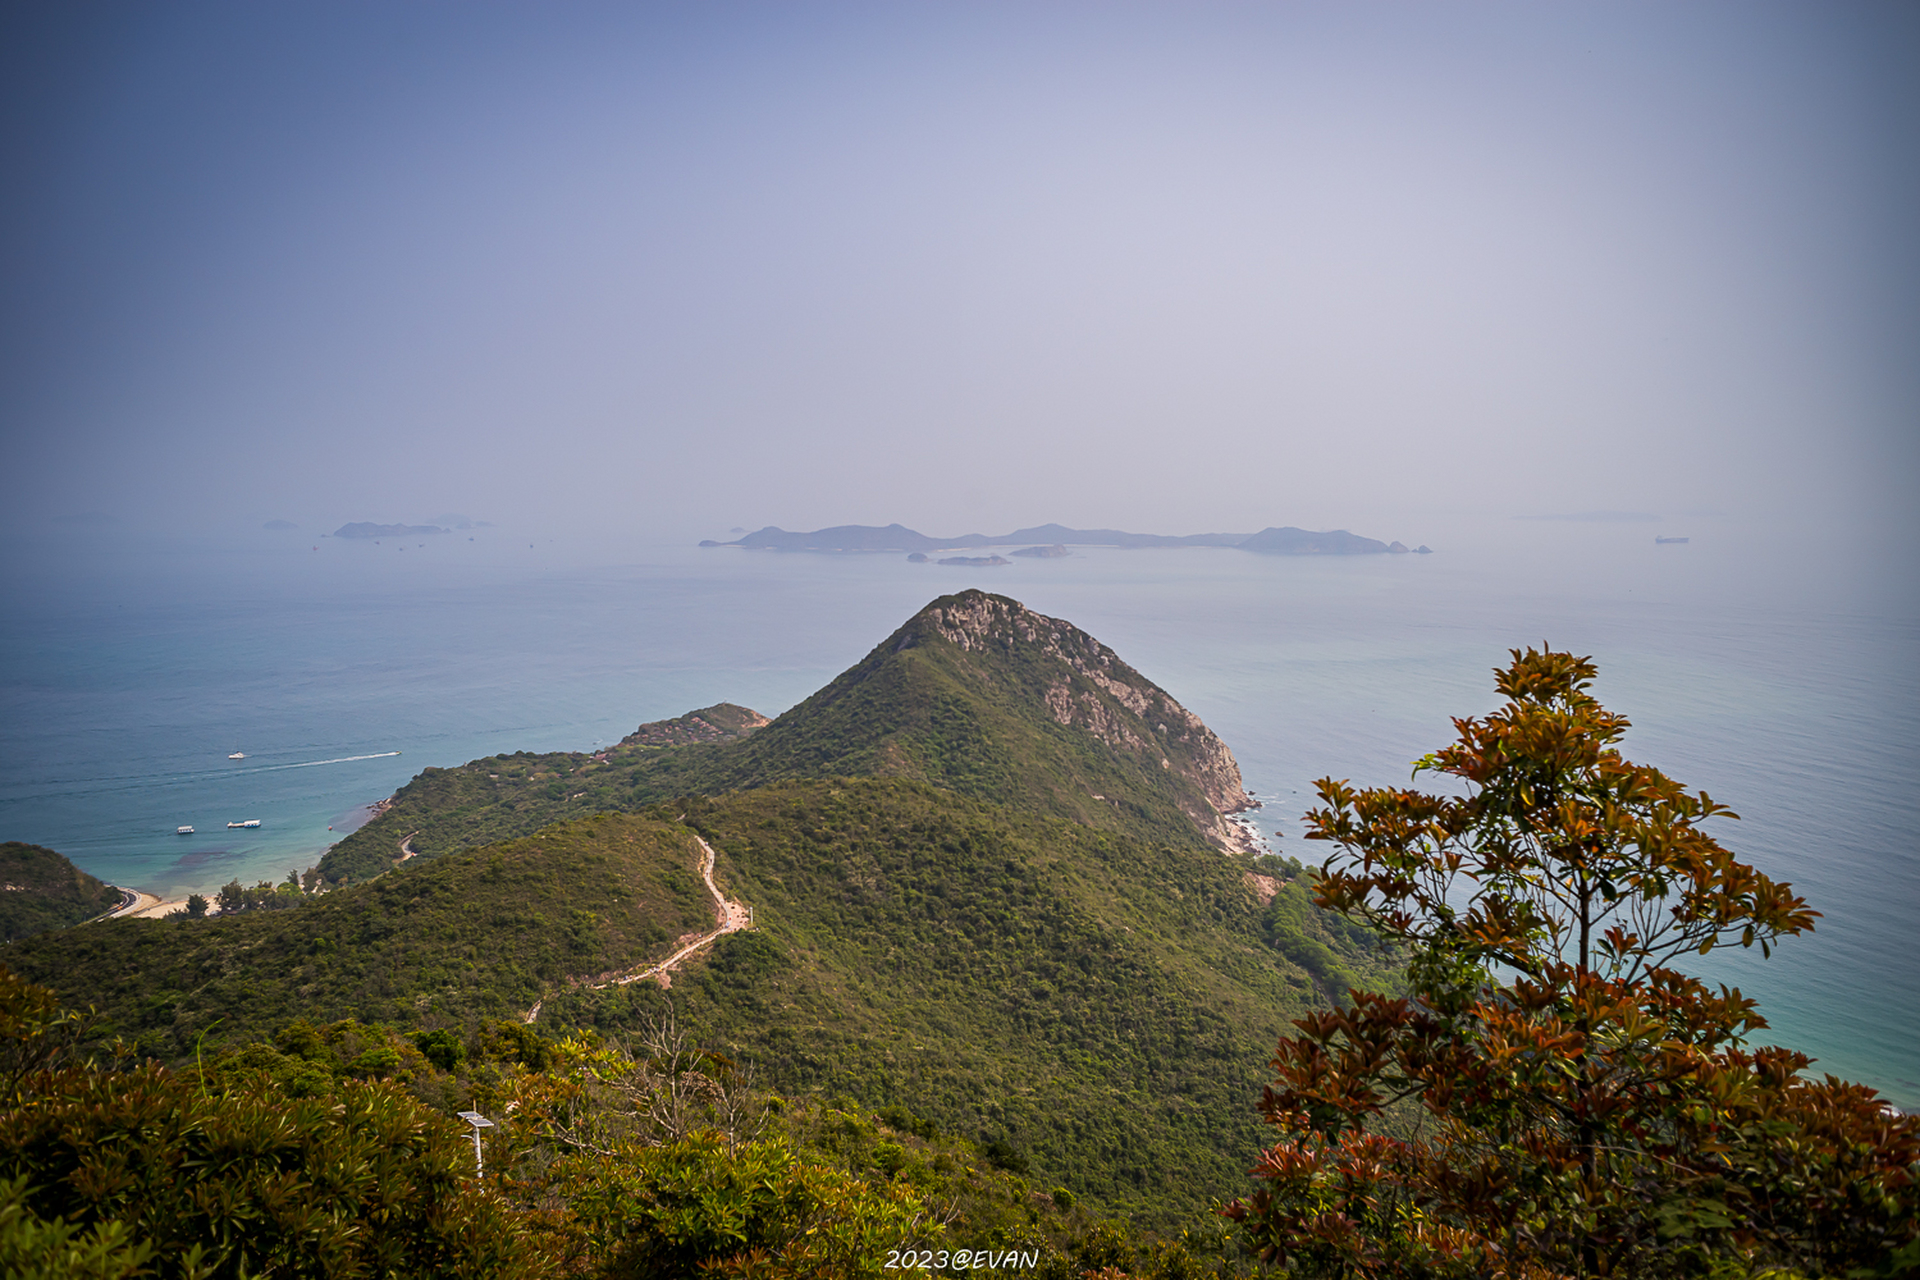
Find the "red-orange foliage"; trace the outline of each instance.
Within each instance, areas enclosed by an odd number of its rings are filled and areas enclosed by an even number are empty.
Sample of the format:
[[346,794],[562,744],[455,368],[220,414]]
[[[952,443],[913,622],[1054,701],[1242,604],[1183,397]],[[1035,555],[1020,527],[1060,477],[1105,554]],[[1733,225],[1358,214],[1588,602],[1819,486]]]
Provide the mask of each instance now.
[[1897,1275],[1920,1267],[1920,1121],[1890,1113],[1871,1090],[1834,1079],[1805,1079],[1806,1055],[1746,1044],[1766,1023],[1738,990],[1710,989],[1671,964],[1724,945],[1761,946],[1812,928],[1816,914],[1786,886],[1741,863],[1700,827],[1727,808],[1619,755],[1615,745],[1629,724],[1588,695],[1594,664],[1566,653],[1528,650],[1497,676],[1506,705],[1483,720],[1455,720],[1459,740],[1415,766],[1463,780],[1465,794],[1447,796],[1321,780],[1311,837],[1338,843],[1319,884],[1319,904],[1369,922],[1411,949],[1407,998],[1353,992],[1353,1007],[1308,1016],[1279,1047],[1260,1110],[1282,1135],[1254,1170],[1262,1189],[1226,1209],[1265,1257],[1308,1274],[1355,1276],[1583,1276],[1748,1275],[1780,1268],[1809,1275]]

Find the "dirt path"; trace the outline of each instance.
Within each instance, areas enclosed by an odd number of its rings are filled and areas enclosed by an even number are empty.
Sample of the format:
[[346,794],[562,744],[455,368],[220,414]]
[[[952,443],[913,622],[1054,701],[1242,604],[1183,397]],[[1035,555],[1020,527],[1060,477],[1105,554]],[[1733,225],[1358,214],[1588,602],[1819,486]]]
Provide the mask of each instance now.
[[[589,989],[599,990],[615,985],[626,985],[669,973],[689,957],[709,945],[723,935],[749,928],[752,924],[752,911],[749,905],[724,898],[713,879],[716,856],[710,845],[696,834],[694,838],[703,851],[702,877],[715,906],[718,924],[716,928],[682,947],[665,960],[634,973],[612,978],[590,985]],[[525,1015],[524,1021],[529,1024],[535,1022],[544,1001],[540,1000]]]
[[420,832],[417,830],[400,839],[399,846],[401,855],[399,862],[404,862],[414,857],[419,856],[419,852],[412,847],[410,841]]

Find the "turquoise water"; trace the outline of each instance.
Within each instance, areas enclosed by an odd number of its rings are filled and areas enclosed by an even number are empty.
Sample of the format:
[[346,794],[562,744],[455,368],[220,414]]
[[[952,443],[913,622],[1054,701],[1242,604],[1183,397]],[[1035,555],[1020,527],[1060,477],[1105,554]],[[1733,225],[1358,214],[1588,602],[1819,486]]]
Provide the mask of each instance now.
[[1824,1067],[1920,1108],[1920,958],[1907,919],[1920,900],[1916,783],[1920,781],[1920,629],[1910,602],[1855,589],[1873,566],[1788,563],[1733,537],[1656,548],[1647,529],[1497,526],[1424,557],[1266,558],[1230,550],[1101,551],[982,570],[909,564],[897,556],[833,557],[585,543],[528,547],[501,534],[399,549],[337,542],[95,550],[14,561],[0,648],[0,836],[53,846],[102,879],[169,895],[286,875],[311,865],[363,807],[425,768],[515,749],[581,749],[615,740],[641,722],[727,699],[775,714],[821,686],[938,593],[978,585],[1089,629],[1204,718],[1229,743],[1266,807],[1255,816],[1283,853],[1319,858],[1298,836],[1313,779],[1329,773],[1364,783],[1403,783],[1411,760],[1451,737],[1449,718],[1492,708],[1491,670],[1511,647],[1547,641],[1597,658],[1602,701],[1634,719],[1627,751],[1729,804],[1744,817],[1718,833],[1723,842],[1805,894],[1825,919],[1766,963],[1743,954],[1708,971],[1759,998],[1779,1040],[1816,1054]]

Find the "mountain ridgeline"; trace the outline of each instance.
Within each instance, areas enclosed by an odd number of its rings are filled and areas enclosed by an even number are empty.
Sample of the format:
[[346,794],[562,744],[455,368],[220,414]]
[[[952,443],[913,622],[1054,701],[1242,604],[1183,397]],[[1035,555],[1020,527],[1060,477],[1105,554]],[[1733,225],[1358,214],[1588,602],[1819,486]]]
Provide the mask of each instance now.
[[[1292,1017],[1342,999],[1350,986],[1391,987],[1400,958],[1370,934],[1311,905],[1311,875],[1294,862],[1253,854],[1228,815],[1248,804],[1232,754],[1193,714],[1088,634],[1003,597],[971,591],[937,599],[826,687],[771,722],[729,703],[646,725],[606,752],[503,755],[421,774],[321,864],[332,889],[296,910],[241,912],[210,919],[116,920],[42,934],[11,947],[8,965],[98,1014],[97,1032],[175,1062],[280,1036],[291,1020],[356,1020],[422,1036],[509,1025],[519,1034],[636,1036],[670,1010],[708,1046],[785,1094],[850,1100],[981,1142],[998,1164],[1097,1207],[1169,1228],[1239,1190],[1264,1136],[1256,1109],[1271,1047]],[[751,929],[719,935],[668,974],[647,975],[716,927],[702,862],[710,848],[716,892],[752,908]]]
[[479,760],[454,769],[428,769],[396,794],[388,811],[335,846],[319,865],[329,883],[365,880],[395,865],[403,838],[423,857],[530,833],[552,822],[605,810],[636,810],[674,797],[749,789],[784,780],[832,777],[899,777],[1149,840],[1248,851],[1248,837],[1227,816],[1251,806],[1228,748],[1192,713],[1087,633],[1001,596],[969,590],[934,601],[828,686],[769,723],[745,708],[724,704],[643,726],[606,753],[522,753]]
[[1246,838],[1225,816],[1250,807],[1237,764],[1224,744],[1194,715],[1086,632],[1008,599],[976,590],[940,598],[912,618],[857,665],[733,749],[738,762],[728,784],[739,789],[777,780],[838,775],[918,778],[966,795],[1168,840],[1197,835],[1220,848],[1246,848]]

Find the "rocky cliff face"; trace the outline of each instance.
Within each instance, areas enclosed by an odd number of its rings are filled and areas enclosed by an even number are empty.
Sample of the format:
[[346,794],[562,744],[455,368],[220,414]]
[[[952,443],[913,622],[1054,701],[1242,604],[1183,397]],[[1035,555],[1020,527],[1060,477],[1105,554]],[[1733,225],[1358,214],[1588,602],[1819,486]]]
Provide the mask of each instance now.
[[1014,659],[1002,666],[1022,680],[1054,723],[1085,732],[1101,742],[1169,775],[1180,807],[1214,844],[1226,850],[1251,851],[1248,835],[1225,816],[1253,807],[1232,752],[1202,721],[1095,638],[1067,622],[1042,615],[1009,598],[974,590],[937,600],[896,633],[892,648],[899,653],[936,636],[968,653]]

